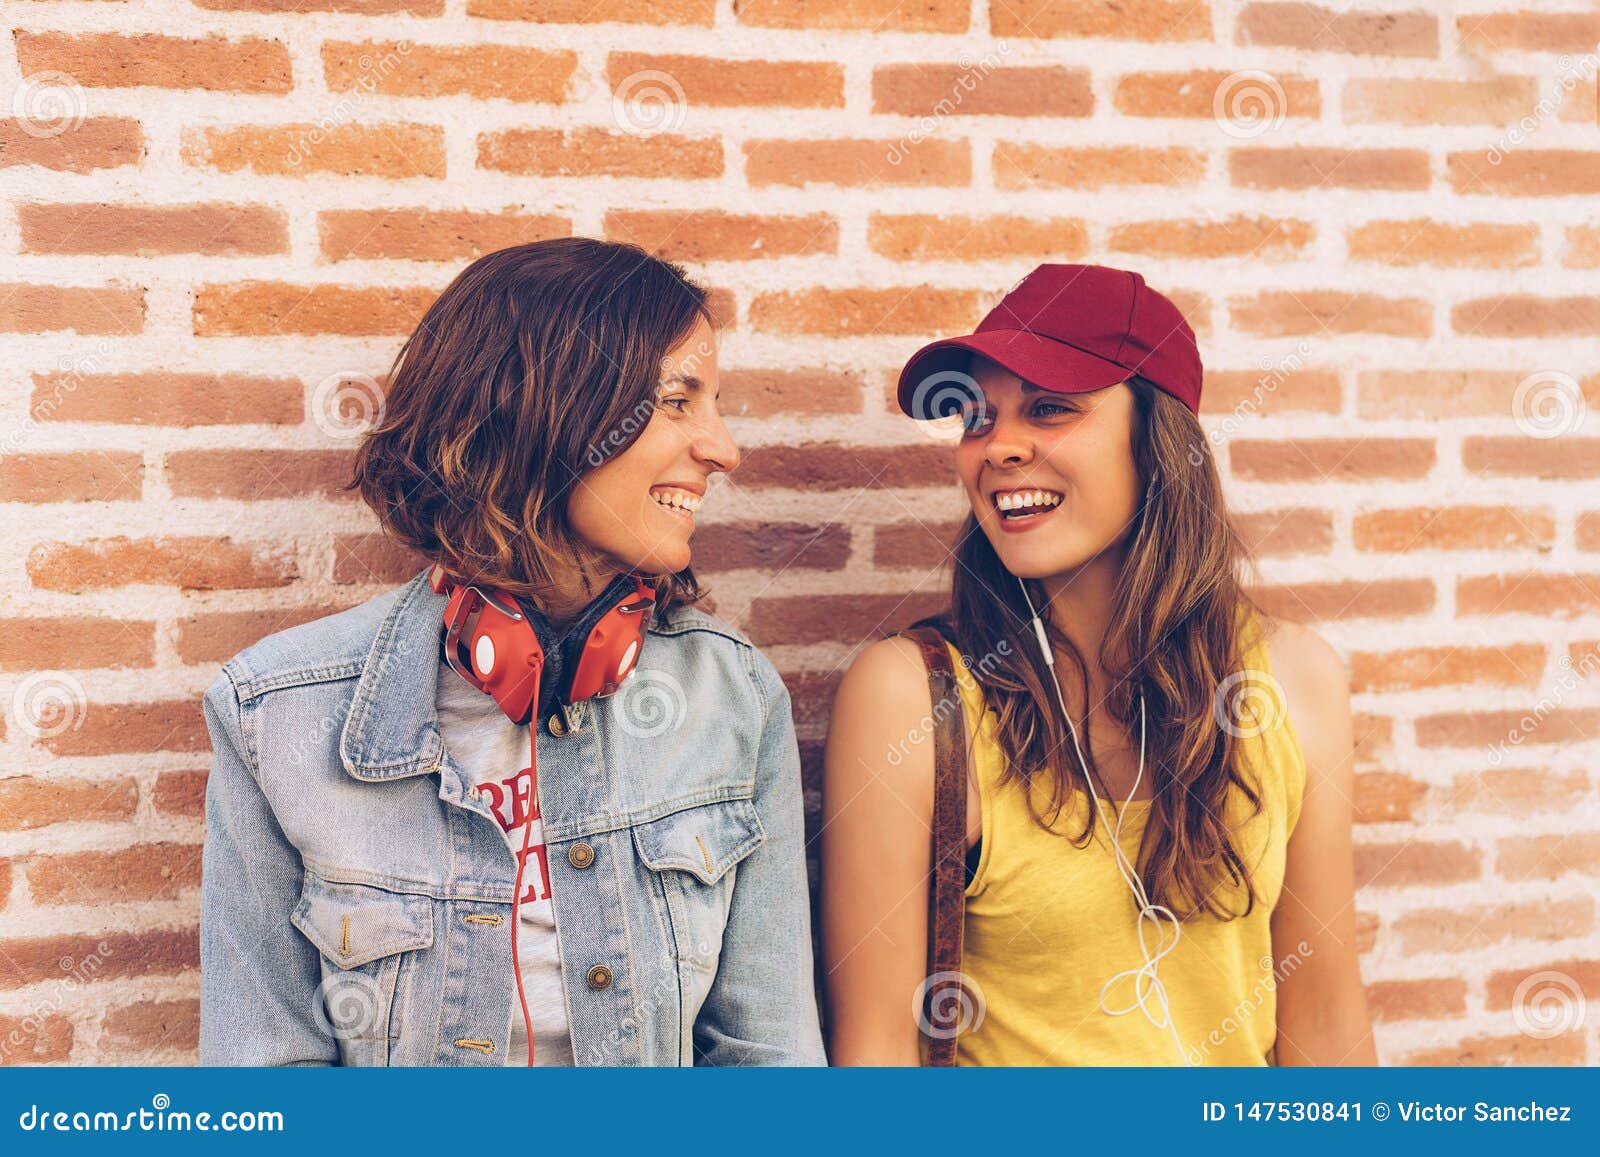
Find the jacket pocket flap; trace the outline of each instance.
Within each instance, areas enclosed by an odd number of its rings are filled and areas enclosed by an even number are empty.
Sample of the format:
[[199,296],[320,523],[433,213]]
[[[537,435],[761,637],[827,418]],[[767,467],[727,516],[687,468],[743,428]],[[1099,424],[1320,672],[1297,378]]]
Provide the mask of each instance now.
[[291,921],[331,962],[346,968],[359,966],[390,954],[431,946],[434,935],[432,901],[426,896],[396,893],[372,886],[329,881],[307,871],[300,900],[291,914]]
[[760,845],[765,838],[755,806],[750,799],[734,799],[684,809],[633,827],[632,832],[637,851],[642,861],[653,870],[675,869],[689,872],[703,883],[713,884],[731,867]]

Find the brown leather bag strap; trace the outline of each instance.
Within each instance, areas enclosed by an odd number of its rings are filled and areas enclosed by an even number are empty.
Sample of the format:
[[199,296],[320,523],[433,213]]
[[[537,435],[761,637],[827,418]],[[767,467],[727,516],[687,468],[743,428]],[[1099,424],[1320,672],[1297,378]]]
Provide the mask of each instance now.
[[919,643],[927,667],[934,732],[934,790],[932,826],[927,973],[923,1003],[922,1029],[928,1040],[926,1063],[931,1066],[953,1066],[964,1003],[960,977],[964,915],[967,780],[965,711],[949,651],[942,636],[935,628],[923,627],[903,632]]

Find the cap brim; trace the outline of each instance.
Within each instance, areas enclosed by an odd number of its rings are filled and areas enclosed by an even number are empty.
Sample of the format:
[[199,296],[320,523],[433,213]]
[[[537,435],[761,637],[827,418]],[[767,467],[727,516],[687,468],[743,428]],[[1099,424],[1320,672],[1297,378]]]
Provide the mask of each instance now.
[[1120,365],[1061,342],[1028,331],[992,330],[933,342],[917,351],[901,370],[896,398],[902,411],[914,418],[925,419],[941,417],[940,403],[948,401],[963,385],[955,375],[961,372],[968,354],[977,353],[995,362],[1023,380],[1050,391],[1064,393],[1092,392],[1126,380],[1134,373]]

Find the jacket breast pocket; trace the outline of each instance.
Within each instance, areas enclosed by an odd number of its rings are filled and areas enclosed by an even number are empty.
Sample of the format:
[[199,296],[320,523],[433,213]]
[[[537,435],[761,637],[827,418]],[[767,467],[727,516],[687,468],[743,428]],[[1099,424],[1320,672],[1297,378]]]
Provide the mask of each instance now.
[[402,1027],[413,953],[432,946],[434,936],[432,900],[427,896],[392,892],[372,886],[328,880],[307,869],[300,898],[291,915],[291,922],[321,953],[322,980],[313,999],[312,1012],[321,1030],[337,1041],[342,1063],[355,1066],[388,1065],[391,1045]]
[[671,919],[677,961],[714,973],[733,895],[738,863],[757,849],[766,838],[754,805],[750,799],[733,799],[680,810],[631,828],[639,860],[657,876]]

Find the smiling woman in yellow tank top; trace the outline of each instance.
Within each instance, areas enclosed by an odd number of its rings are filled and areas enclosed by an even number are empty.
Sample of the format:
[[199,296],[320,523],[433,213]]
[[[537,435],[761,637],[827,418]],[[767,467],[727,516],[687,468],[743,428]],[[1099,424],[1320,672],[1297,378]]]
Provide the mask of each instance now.
[[959,708],[967,725],[967,860],[957,1065],[1376,1064],[1355,947],[1351,829],[1351,729],[1348,676],[1339,654],[1310,629],[1270,618],[1247,593],[1240,574],[1250,562],[1229,521],[1209,441],[1197,418],[1202,370],[1192,331],[1174,306],[1133,273],[1096,266],[1041,266],[1009,293],[972,335],[925,346],[901,373],[900,406],[914,418],[959,417],[954,463],[972,509],[955,548],[950,610],[925,622],[942,633],[956,669],[960,703],[932,703],[923,655],[914,640],[896,636],[866,647],[839,685],[825,755],[822,911],[830,1059],[837,1064],[923,1064],[931,1031],[920,999],[927,988],[935,718]]

